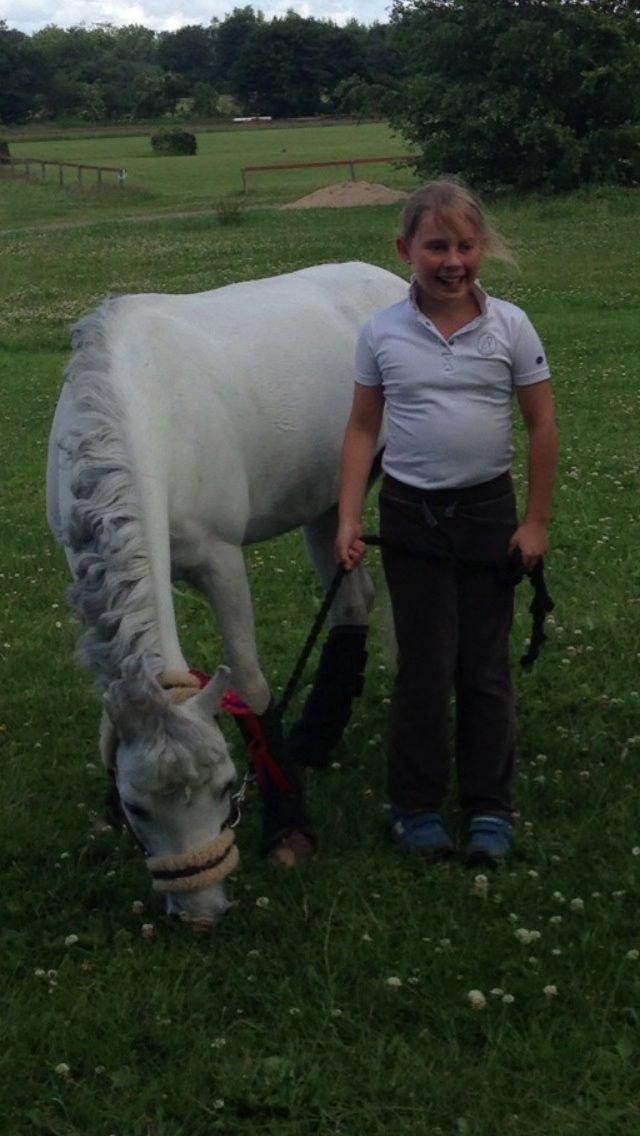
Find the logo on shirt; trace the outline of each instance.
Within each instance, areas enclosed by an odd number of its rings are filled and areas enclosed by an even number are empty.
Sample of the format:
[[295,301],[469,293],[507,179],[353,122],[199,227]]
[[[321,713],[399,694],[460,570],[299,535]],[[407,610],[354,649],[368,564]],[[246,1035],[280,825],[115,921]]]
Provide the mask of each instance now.
[[479,350],[482,356],[487,357],[493,355],[496,349],[497,345],[495,337],[491,333],[486,333],[480,337],[478,344]]

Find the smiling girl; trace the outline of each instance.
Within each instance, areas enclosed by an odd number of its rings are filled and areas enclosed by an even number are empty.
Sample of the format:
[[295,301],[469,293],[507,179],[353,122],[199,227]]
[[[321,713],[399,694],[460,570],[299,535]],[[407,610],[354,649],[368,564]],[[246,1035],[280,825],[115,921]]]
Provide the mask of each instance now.
[[[380,506],[383,564],[391,598],[398,649],[398,666],[390,708],[388,779],[393,837],[402,850],[417,852],[432,860],[450,856],[455,846],[439,815],[449,775],[448,705],[452,686],[456,694],[456,762],[460,803],[467,823],[465,863],[496,866],[509,852],[512,825],[516,727],[507,645],[513,614],[513,580],[508,558],[519,557],[528,571],[547,550],[547,532],[557,460],[557,437],[549,371],[542,343],[525,313],[514,305],[486,294],[476,278],[485,253],[508,258],[508,250],[470,191],[459,181],[441,178],[422,187],[407,200],[397,251],[414,273],[406,300],[373,314],[361,332],[357,350],[354,401],[344,443],[336,556],[347,570],[356,566],[363,556],[361,512],[385,408],[388,428]],[[510,469],[513,457],[512,418],[515,392],[529,438],[529,492],[523,519],[519,524]]]

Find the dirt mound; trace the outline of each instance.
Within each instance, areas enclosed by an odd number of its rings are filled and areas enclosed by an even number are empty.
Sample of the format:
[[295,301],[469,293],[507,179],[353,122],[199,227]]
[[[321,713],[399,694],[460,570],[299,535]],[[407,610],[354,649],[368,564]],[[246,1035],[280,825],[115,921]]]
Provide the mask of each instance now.
[[381,184],[364,181],[347,181],[329,185],[282,207],[282,209],[328,207],[341,207],[389,204],[397,203],[406,199],[407,193],[397,190],[393,190]]

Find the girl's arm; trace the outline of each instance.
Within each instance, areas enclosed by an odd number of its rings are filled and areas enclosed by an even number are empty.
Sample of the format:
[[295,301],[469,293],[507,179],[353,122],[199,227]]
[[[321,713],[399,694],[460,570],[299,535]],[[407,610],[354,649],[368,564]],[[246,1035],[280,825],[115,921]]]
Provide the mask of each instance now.
[[546,380],[533,385],[518,388],[517,392],[520,408],[529,437],[529,490],[527,504],[523,521],[512,537],[508,548],[520,547],[525,570],[530,571],[540,557],[548,551],[547,532],[550,518],[552,498],[556,475],[558,446],[554,404],[550,381]]
[[356,383],[352,408],[343,444],[339,501],[339,524],[335,547],[336,559],[348,570],[356,567],[364,556],[366,547],[361,540],[362,533],[361,514],[382,421],[384,406],[384,398],[381,386],[371,387]]

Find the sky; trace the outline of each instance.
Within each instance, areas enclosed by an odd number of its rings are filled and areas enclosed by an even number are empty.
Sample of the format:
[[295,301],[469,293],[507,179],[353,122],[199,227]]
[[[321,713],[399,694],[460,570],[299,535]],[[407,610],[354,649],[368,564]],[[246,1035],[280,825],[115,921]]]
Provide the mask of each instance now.
[[[89,26],[101,23],[108,23],[118,26],[137,24],[159,31],[172,31],[186,24],[208,24],[213,17],[223,18],[235,7],[241,7],[252,0],[190,0],[181,7],[179,0],[59,0],[0,0],[0,20],[4,20],[8,26],[29,34],[51,23],[63,28],[81,24]],[[302,16],[331,20],[341,26],[354,17],[361,23],[387,22],[392,0],[267,0],[263,3],[254,0],[253,7],[263,12],[267,20],[293,9]]]

